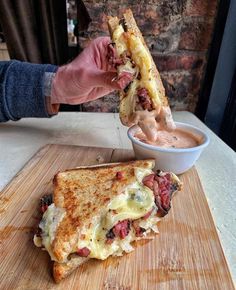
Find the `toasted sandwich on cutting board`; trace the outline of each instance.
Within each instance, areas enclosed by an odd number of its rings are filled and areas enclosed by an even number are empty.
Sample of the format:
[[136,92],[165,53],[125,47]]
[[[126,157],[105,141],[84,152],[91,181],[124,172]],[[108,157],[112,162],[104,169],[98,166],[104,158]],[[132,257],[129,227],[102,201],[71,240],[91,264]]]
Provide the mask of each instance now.
[[103,260],[111,256],[120,256],[133,250],[131,243],[136,240],[146,238],[151,231],[157,232],[157,224],[163,216],[167,214],[170,208],[171,199],[174,193],[181,189],[181,182],[173,173],[157,171],[153,172],[155,160],[141,160],[121,163],[114,163],[95,166],[77,168],[58,173],[54,178],[54,187],[53,200],[46,198],[43,204],[43,214],[38,233],[34,237],[35,245],[46,249],[54,262],[53,273],[55,281],[59,282],[83,263],[92,258]]
[[[161,80],[160,75],[153,60],[149,50],[133,16],[132,11],[129,9],[124,13],[122,18],[108,16],[108,26],[112,41],[111,45],[109,47],[109,55],[108,57],[111,64],[117,69],[118,77],[123,76],[127,77],[130,82],[128,86],[124,90],[120,92],[120,118],[123,124],[130,127],[131,126],[138,123],[143,130],[150,139],[155,139],[155,133],[153,137],[148,127],[149,126],[156,127],[155,118],[167,129],[171,130],[175,128],[164,87]],[[148,125],[145,122],[150,124]]]

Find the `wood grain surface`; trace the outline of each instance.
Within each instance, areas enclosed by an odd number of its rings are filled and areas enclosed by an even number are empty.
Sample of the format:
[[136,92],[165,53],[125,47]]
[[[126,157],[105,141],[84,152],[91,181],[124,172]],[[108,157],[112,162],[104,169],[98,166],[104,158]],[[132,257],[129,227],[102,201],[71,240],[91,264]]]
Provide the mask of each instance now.
[[52,178],[59,171],[77,166],[129,160],[133,158],[133,152],[126,150],[103,148],[70,146],[66,145],[47,145],[40,150],[24,167],[0,194],[0,289],[73,289],[94,290],[98,289],[123,290],[140,289],[144,290],[159,289],[164,290],[181,289],[209,289],[230,290],[234,288],[228,268],[209,208],[195,167],[180,177],[184,184],[184,188],[172,199],[172,208],[169,213],[159,224],[160,233],[153,236],[153,238],[135,243],[135,251],[122,257],[109,258],[105,261],[91,260],[82,266],[69,277],[58,285],[54,283],[51,274],[51,264],[48,253],[35,247],[32,241],[34,230],[38,222],[37,217],[38,204],[41,196],[52,192]]

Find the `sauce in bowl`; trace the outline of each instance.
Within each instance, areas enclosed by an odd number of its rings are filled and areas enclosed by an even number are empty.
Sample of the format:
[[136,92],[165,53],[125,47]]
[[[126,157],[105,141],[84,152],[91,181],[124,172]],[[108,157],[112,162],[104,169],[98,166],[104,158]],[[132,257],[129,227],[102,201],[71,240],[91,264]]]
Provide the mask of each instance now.
[[147,139],[146,135],[140,130],[135,133],[134,137],[140,141],[144,143],[149,144],[155,146],[166,148],[190,148],[198,146],[202,143],[202,137],[191,133],[185,130],[181,129],[176,129],[172,131],[158,130],[156,133],[156,138],[154,141]]

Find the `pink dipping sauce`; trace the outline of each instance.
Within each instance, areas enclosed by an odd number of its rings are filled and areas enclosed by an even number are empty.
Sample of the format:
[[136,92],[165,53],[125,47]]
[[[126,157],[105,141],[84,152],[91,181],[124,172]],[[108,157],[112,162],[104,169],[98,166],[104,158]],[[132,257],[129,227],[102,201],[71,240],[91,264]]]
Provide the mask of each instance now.
[[134,136],[136,138],[140,141],[151,145],[166,148],[188,148],[195,147],[201,144],[202,142],[201,137],[193,134],[187,131],[179,129],[176,129],[172,131],[158,130],[157,133],[156,137],[157,136],[155,141],[152,141],[148,140],[146,136],[141,130],[136,132]]

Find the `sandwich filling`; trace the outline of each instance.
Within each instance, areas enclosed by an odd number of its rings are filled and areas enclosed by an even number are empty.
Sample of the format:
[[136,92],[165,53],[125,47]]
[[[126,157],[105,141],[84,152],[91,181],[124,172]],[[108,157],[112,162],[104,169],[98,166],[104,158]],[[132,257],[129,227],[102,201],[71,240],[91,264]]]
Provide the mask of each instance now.
[[[91,226],[84,228],[78,228],[78,238],[75,246],[72,252],[67,256],[65,260],[60,262],[67,262],[72,256],[77,255],[83,257],[95,258],[104,260],[111,255],[122,255],[123,252],[129,252],[133,250],[131,243],[135,240],[145,237],[147,233],[151,231],[158,232],[157,223],[163,216],[167,214],[170,208],[170,204],[172,193],[179,189],[179,183],[172,183],[172,178],[170,173],[165,173],[157,172],[155,175],[151,169],[135,167],[134,171],[135,177],[135,181],[127,186],[124,191],[112,199],[108,205],[107,210],[95,222],[91,220]],[[42,220],[39,225],[40,232],[34,238],[35,246],[41,246],[45,248],[50,255],[52,260],[57,261],[52,248],[58,226],[67,213],[62,208],[58,208],[52,203],[44,212]],[[116,177],[118,180],[123,178],[121,172],[117,172]]]
[[[119,76],[124,73],[129,73],[133,79],[137,79],[133,87],[135,87],[137,108],[142,107],[142,109],[150,111],[161,106],[160,96],[160,92],[158,88],[157,84],[153,76],[151,59],[149,53],[139,37],[134,34],[129,32],[125,32],[121,23],[113,32],[113,39],[114,43],[111,45],[114,45],[117,53],[117,56],[114,51],[110,46],[109,49],[113,51],[109,55],[111,56],[110,61],[117,69]],[[135,89],[130,86],[126,88],[126,95],[128,96]]]
[[125,23],[120,23],[113,32],[112,36],[113,42],[108,48],[108,58],[111,64],[117,69],[118,77],[125,76],[130,82],[128,86],[124,89],[124,96],[121,101],[120,106],[120,112],[122,112],[122,121],[125,125],[130,126],[134,124],[138,124],[148,139],[152,141],[156,140],[156,133],[158,129],[166,129],[169,131],[175,130],[175,125],[168,104],[162,104],[162,98],[165,93],[162,83],[158,83],[155,76],[155,66],[152,60],[152,58],[147,48],[142,41],[140,37],[125,29]]

